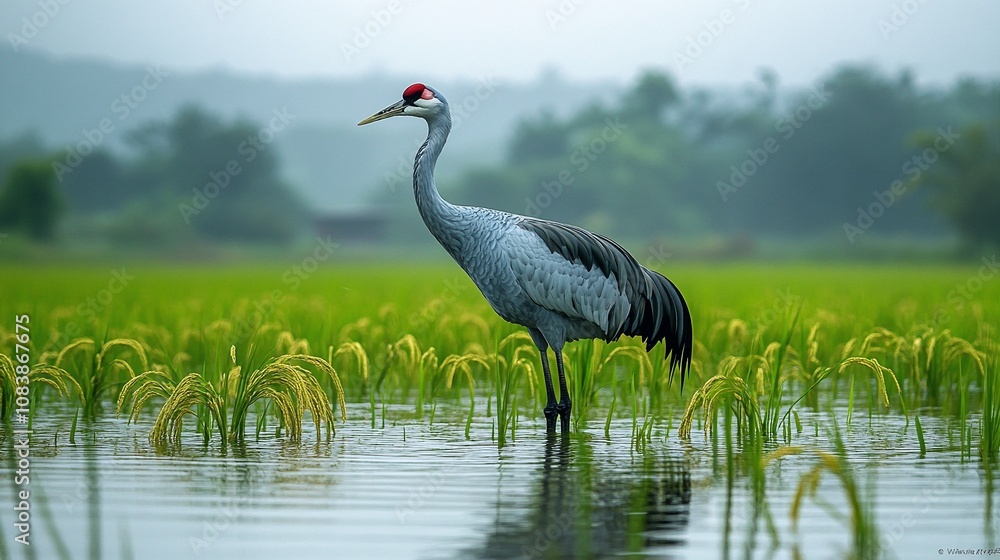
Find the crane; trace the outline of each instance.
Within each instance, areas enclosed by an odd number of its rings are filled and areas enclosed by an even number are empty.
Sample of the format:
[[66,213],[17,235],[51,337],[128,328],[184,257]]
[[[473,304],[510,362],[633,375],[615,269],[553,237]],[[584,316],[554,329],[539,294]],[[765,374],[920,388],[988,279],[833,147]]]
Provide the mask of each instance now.
[[[546,388],[547,403],[544,409],[547,432],[554,433],[557,414],[564,433],[569,431],[572,402],[567,387],[562,352],[565,342],[583,339],[600,339],[611,342],[624,335],[641,337],[649,351],[662,340],[665,344],[664,360],[670,359],[668,379],[679,369],[681,389],[691,361],[692,343],[692,323],[688,307],[678,288],[660,273],[643,267],[627,251],[611,239],[575,226],[479,207],[454,205],[441,198],[434,181],[434,168],[452,128],[448,101],[436,90],[417,82],[404,90],[401,100],[359,122],[359,126],[397,116],[423,117],[428,127],[427,139],[417,150],[414,163],[413,184],[416,206],[428,230],[472,280],[498,315],[508,322],[525,326],[539,351]],[[554,351],[561,397],[556,401],[548,358],[548,348]]]

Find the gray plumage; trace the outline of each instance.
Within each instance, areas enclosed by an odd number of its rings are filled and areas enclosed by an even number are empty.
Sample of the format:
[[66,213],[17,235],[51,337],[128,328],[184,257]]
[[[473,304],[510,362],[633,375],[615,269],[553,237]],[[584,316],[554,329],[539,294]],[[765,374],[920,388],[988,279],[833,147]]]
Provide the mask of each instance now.
[[[575,226],[483,208],[453,205],[441,198],[434,183],[433,170],[452,126],[447,101],[435,90],[417,83],[406,89],[402,100],[362,121],[359,125],[398,115],[419,116],[428,122],[428,137],[415,156],[413,180],[416,205],[429,231],[470,277],[494,309],[504,320],[527,327],[540,353],[546,385],[548,403],[545,409],[548,431],[554,431],[556,413],[561,417],[562,431],[568,431],[571,403],[565,381],[562,353],[565,342],[587,338],[613,341],[624,335],[642,337],[648,352],[662,340],[665,344],[665,359],[670,358],[669,373],[679,370],[681,387],[691,360],[692,328],[688,306],[676,286],[663,276],[640,265],[626,250],[610,239]],[[547,356],[548,346],[554,350],[562,395],[556,403]]]

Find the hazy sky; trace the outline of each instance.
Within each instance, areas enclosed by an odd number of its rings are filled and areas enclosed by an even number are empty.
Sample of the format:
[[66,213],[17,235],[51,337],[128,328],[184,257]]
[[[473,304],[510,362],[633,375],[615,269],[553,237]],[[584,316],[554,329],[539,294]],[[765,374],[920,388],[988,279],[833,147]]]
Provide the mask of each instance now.
[[1000,2],[993,0],[841,0],[837,1],[695,0],[678,1],[512,0],[489,2],[466,0],[378,0],[373,2],[304,0],[1,0],[0,26],[10,50],[29,48],[62,55],[86,55],[129,62],[158,63],[177,69],[227,68],[241,71],[289,76],[348,76],[380,71],[428,80],[492,75],[502,80],[530,80],[551,67],[572,78],[610,78],[625,83],[646,67],[668,68],[683,83],[741,83],[752,80],[761,66],[773,67],[784,84],[810,84],[840,61],[870,61],[892,71],[904,66],[913,68],[921,81],[944,82],[962,73],[1000,78]]

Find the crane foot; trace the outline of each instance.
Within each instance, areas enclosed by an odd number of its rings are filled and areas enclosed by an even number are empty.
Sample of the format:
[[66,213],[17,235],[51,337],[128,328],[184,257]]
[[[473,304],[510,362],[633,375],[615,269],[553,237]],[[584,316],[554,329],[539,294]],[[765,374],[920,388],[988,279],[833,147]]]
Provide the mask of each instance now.
[[558,414],[557,405],[551,404],[545,406],[543,410],[546,420],[546,431],[549,433],[553,433],[556,431],[555,426],[556,422],[556,418]]
[[561,431],[564,433],[568,433],[570,429],[570,415],[572,407],[571,403],[567,401],[563,401],[556,405],[556,410],[560,416],[561,424]]

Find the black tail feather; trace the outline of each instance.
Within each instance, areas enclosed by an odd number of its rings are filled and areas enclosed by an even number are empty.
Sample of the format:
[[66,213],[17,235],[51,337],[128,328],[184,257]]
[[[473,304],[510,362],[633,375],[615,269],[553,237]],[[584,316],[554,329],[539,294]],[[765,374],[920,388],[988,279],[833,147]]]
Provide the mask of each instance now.
[[646,350],[650,351],[660,340],[665,342],[665,359],[670,358],[669,374],[672,378],[675,369],[679,371],[681,390],[692,359],[692,321],[687,304],[677,287],[669,280],[659,273],[647,269],[645,271],[650,283],[649,295],[642,304],[641,309],[636,309],[641,315],[633,323],[634,331],[625,334],[640,336],[646,344]]

